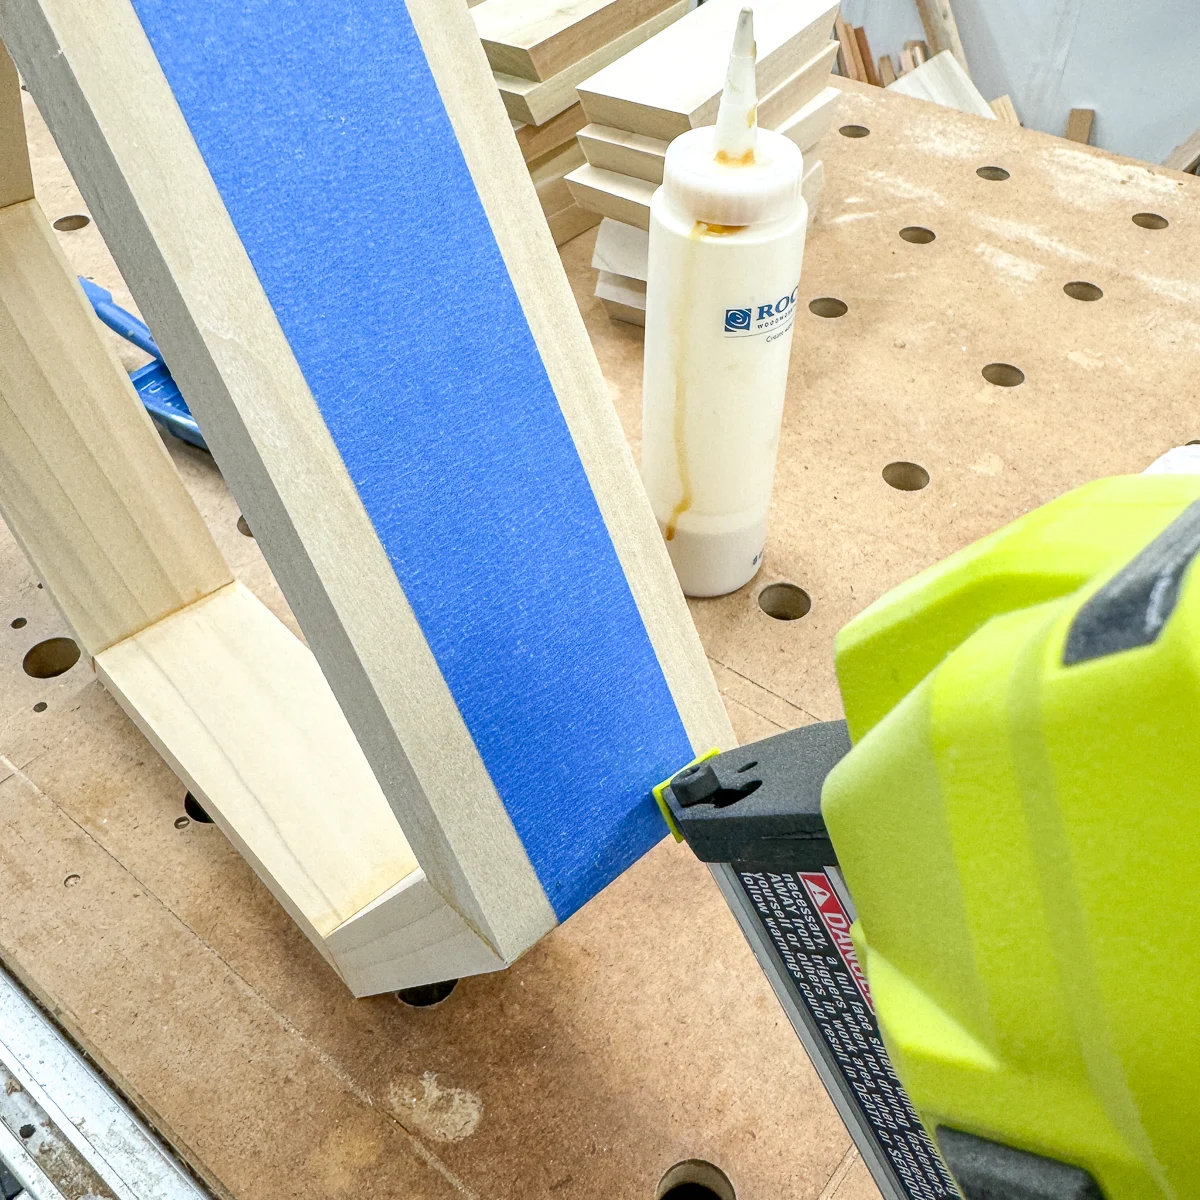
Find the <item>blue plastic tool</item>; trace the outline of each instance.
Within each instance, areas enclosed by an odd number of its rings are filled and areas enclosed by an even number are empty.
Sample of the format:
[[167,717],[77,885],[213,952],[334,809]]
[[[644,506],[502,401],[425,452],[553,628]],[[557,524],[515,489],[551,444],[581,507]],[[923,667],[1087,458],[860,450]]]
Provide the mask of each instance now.
[[96,314],[103,323],[123,338],[152,356],[152,361],[131,373],[130,378],[145,408],[154,421],[171,434],[203,450],[208,449],[198,426],[169,371],[149,328],[138,318],[115,303],[110,292],[86,278],[79,277],[79,281]]

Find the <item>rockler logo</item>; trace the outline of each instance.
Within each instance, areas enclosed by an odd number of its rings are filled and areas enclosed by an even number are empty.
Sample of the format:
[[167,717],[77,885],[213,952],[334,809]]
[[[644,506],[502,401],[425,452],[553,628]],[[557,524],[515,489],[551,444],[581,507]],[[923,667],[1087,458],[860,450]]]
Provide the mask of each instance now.
[[755,336],[766,334],[769,341],[791,329],[798,290],[798,286],[793,292],[775,301],[743,308],[732,308],[725,310],[724,331],[726,336]]

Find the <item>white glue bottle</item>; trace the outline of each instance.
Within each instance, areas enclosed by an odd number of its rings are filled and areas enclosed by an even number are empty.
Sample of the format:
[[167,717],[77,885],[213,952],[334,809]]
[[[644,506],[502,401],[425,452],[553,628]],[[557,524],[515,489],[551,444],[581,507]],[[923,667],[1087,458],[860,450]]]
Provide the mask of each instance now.
[[808,208],[801,194],[802,156],[796,145],[780,133],[758,129],[752,9],[741,10],[716,125],[683,132],[667,148],[663,183],[651,202],[643,402],[642,476],[684,593],[693,596],[717,596],[740,588],[755,575],[761,562],[780,430]]

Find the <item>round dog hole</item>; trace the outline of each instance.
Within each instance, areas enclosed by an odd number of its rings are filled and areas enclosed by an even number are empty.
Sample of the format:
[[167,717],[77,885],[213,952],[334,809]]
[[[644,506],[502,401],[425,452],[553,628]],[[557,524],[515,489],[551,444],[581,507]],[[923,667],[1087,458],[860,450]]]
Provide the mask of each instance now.
[[764,587],[758,595],[758,603],[761,610],[768,616],[776,620],[791,621],[801,619],[811,611],[811,598],[804,589],[792,583],[784,582],[777,582]]
[[809,302],[809,310],[816,316],[824,318],[836,318],[845,315],[848,310],[847,304],[842,300],[832,297],[818,297]]
[[663,1175],[655,1194],[655,1200],[736,1200],[736,1193],[727,1175],[719,1168],[710,1162],[700,1159],[689,1159],[675,1164]]
[[79,647],[72,639],[64,637],[55,637],[37,643],[25,654],[22,665],[25,673],[32,677],[42,679],[54,678],[70,670],[78,661],[80,657]]
[[997,362],[986,365],[982,370],[982,374],[986,381],[996,386],[1005,387],[1015,387],[1024,382],[1025,374],[1017,367],[1010,364]]
[[930,483],[930,475],[925,468],[916,463],[908,461],[893,461],[885,466],[882,471],[882,477],[888,485],[897,490],[906,491],[920,491]]

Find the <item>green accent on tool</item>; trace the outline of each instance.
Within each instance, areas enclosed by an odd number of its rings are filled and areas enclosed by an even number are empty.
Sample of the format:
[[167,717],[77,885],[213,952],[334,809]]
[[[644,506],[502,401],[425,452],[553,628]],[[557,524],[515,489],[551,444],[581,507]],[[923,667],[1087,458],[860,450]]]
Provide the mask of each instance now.
[[843,629],[837,640],[837,669],[854,748],[825,779],[822,812],[860,917],[853,931],[892,1062],[929,1132],[941,1137],[948,1162],[991,1144],[998,1162],[1027,1162],[1085,1180],[1108,1200],[1153,1200],[1200,1196],[1200,575],[1192,567],[1200,546],[1200,476],[1115,477],[1080,488],[955,555],[883,597]]

